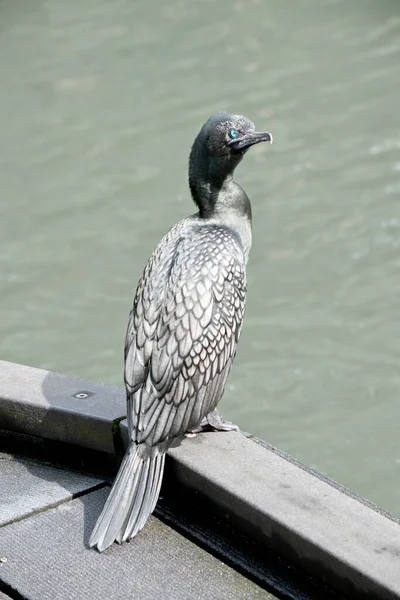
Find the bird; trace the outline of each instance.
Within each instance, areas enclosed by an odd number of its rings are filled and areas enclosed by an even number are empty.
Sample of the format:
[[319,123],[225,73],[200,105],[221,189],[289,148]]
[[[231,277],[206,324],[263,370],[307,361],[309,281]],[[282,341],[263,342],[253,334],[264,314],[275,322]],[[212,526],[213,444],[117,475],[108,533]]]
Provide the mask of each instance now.
[[273,140],[269,132],[257,132],[252,121],[241,115],[219,112],[207,120],[196,137],[189,156],[189,189],[198,211],[174,225],[161,240],[148,261],[138,285],[129,317],[124,350],[125,363],[124,374],[127,401],[128,447],[107,500],[90,537],[89,546],[101,552],[115,542],[121,543],[132,539],[140,531],[155,508],[159,496],[167,450],[180,444],[187,434],[210,430],[230,431],[238,429],[236,425],[223,420],[216,407],[222,396],[235,354],[242,327],[247,289],[246,268],[252,241],[252,216],[250,200],[244,190],[233,178],[234,171],[249,148],[258,143]]

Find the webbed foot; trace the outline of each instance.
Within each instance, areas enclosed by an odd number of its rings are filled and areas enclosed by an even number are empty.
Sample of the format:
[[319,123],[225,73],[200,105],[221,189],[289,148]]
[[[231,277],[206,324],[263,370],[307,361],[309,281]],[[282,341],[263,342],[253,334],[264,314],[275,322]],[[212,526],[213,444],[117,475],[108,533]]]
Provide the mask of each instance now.
[[215,409],[205,416],[200,424],[195,428],[188,430],[186,436],[191,437],[195,435],[195,434],[207,431],[239,431],[239,427],[231,422],[223,420],[217,409]]

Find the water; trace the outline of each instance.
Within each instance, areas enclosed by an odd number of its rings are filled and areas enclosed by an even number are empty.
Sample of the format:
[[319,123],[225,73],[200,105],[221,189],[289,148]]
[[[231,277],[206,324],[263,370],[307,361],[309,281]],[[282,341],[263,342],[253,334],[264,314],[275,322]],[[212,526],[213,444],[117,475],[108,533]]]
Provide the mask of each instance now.
[[2,1],[0,5],[0,240],[0,356],[5,359],[122,385],[122,345],[134,288],[150,252],[169,226],[193,210],[188,195],[186,170],[189,147],[202,122],[217,109],[243,113],[274,133],[275,146],[254,148],[237,171],[237,178],[253,200],[254,242],[248,270],[249,294],[245,325],[236,362],[223,401],[224,414],[233,421],[394,512],[400,514],[400,368],[400,206],[400,14],[395,0],[347,2],[343,0],[199,1],[142,2],[90,0]]

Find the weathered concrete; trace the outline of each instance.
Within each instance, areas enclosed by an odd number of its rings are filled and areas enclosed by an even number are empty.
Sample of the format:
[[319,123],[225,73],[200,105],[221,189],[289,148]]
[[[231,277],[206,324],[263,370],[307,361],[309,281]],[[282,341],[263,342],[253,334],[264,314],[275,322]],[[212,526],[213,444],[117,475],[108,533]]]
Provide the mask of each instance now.
[[[262,543],[288,559],[296,566],[322,580],[348,598],[393,600],[400,598],[400,527],[398,519],[374,508],[371,504],[344,490],[293,461],[236,433],[212,433],[185,440],[181,446],[169,452],[169,461],[178,483],[197,492],[214,503],[218,511]],[[71,409],[67,398],[75,408],[72,390],[76,390],[76,379],[50,374],[44,379],[57,381],[55,395],[35,371],[23,367],[6,365],[5,372],[13,372],[16,379],[21,368],[29,394],[19,395],[24,387],[20,381],[14,385],[7,383],[7,403],[0,408],[1,427],[17,428],[17,432],[24,428],[23,415],[32,398],[47,399],[46,409],[51,413],[54,402],[60,422],[68,421]],[[79,410],[74,408],[73,417],[77,428],[52,429],[53,421],[32,421],[29,432],[84,446],[109,451],[111,442],[108,436],[102,446],[99,423],[106,420],[104,405],[106,397],[115,397],[115,408],[124,404],[122,392],[118,393],[112,388],[101,386],[102,401],[81,413],[85,428],[79,426]],[[122,422],[120,429],[125,445],[127,440],[126,427]],[[15,405],[22,414],[16,420],[12,413]],[[85,429],[96,431],[95,436],[85,435]],[[86,381],[86,388],[90,390],[96,387]],[[109,416],[108,428],[114,419]],[[64,396],[64,387],[70,393]]]
[[[173,470],[179,482],[210,499],[230,520],[234,519],[240,527],[307,571],[321,578],[339,592],[351,598],[372,598],[396,599],[400,597],[400,524],[396,518],[390,519],[354,494],[348,495],[343,490],[292,462],[235,432],[220,434],[208,433],[186,440],[180,447],[170,450],[169,455],[174,461]],[[119,424],[124,446],[128,443],[126,420]]]
[[281,554],[323,579],[337,590],[346,594],[351,598],[400,598],[400,528],[399,524],[288,461],[256,444],[237,433],[232,432],[225,435],[203,434],[170,451],[170,456],[175,459],[175,473],[179,481],[209,498],[239,524]]
[[129,544],[115,545],[102,554],[88,548],[87,541],[96,519],[105,501],[108,490],[103,489],[62,504],[57,507],[0,528],[0,546],[8,561],[1,566],[0,578],[30,600],[116,600],[122,598],[139,598],[143,600],[185,600],[192,598],[199,600],[271,600],[273,596],[153,517],[143,532]]
[[16,459],[9,455],[0,453],[0,487],[1,491],[0,498],[0,526],[26,517],[31,514],[66,501],[84,492],[98,487],[104,483],[101,479],[90,476],[40,464],[30,460]]
[[122,389],[43,370],[6,362],[0,360],[0,428],[70,443],[107,452],[114,452],[113,435],[113,424],[126,414],[125,394]]

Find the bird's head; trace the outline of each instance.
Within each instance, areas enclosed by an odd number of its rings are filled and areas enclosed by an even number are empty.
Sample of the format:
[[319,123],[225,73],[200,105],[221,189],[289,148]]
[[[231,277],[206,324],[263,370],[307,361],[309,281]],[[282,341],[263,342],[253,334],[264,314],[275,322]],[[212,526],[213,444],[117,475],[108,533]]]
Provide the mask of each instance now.
[[216,158],[221,157],[232,158],[235,160],[238,156],[242,156],[250,147],[261,142],[267,141],[272,142],[272,135],[268,132],[257,132],[252,121],[241,115],[233,115],[221,112],[209,118],[202,128],[199,134],[199,138],[207,148],[209,153]]
[[257,132],[252,121],[241,115],[234,115],[224,112],[220,112],[210,117],[203,126],[195,140],[190,157],[190,165],[192,169],[203,168],[208,166],[215,176],[219,173],[223,178],[232,173],[250,147],[261,142],[268,141],[272,143],[272,135],[268,132]]
[[209,199],[206,203],[205,198],[222,187],[225,181],[230,177],[248,149],[258,143],[267,141],[272,142],[272,135],[268,132],[257,132],[252,121],[241,115],[234,115],[223,112],[219,112],[208,119],[201,129],[193,144],[189,159],[189,183],[194,201],[202,208],[202,204],[210,205]]

